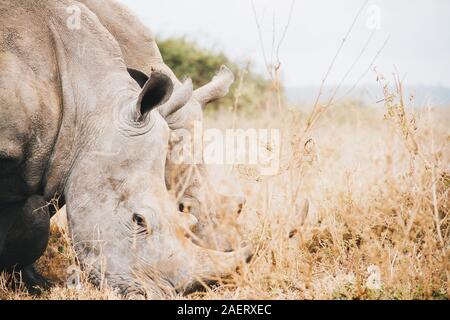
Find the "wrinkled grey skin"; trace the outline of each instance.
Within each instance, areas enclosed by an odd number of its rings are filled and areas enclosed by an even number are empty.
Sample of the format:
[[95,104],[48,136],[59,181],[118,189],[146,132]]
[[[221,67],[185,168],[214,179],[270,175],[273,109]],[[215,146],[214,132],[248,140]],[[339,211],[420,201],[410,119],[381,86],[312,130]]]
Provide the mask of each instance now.
[[[66,203],[70,232],[77,255],[95,283],[105,282],[126,295],[161,296],[166,293],[191,290],[199,280],[230,273],[251,252],[246,248],[230,254],[199,248],[184,236],[186,227],[168,193],[165,184],[164,170],[170,129],[156,108],[160,108],[168,116],[180,103],[176,99],[186,100],[182,93],[189,93],[189,83],[185,84],[170,97],[173,87],[171,78],[154,71],[142,90],[129,74],[118,44],[93,13],[77,2],[68,0],[54,1],[5,0],[0,2],[0,268],[18,267],[23,270],[31,285],[41,285],[42,281],[30,266],[44,251],[48,239],[49,211],[46,205],[55,194],[61,194]],[[75,4],[81,8],[80,29],[70,30],[66,23],[66,8]]]
[[[225,181],[217,179],[215,173],[203,163],[197,164],[191,174],[186,174],[193,169],[191,164],[173,164],[169,158],[166,164],[167,181],[169,188],[173,188],[179,197],[179,209],[192,214],[200,221],[195,229],[199,242],[211,248],[229,250],[236,246],[235,229],[229,224],[224,224],[225,220],[235,221],[244,204],[244,196],[240,188],[237,176],[230,174]],[[119,43],[128,67],[139,70],[147,74],[155,70],[167,75],[171,78],[176,88],[182,84],[164,62],[151,31],[141,22],[139,18],[122,5],[112,0],[80,0],[97,15],[101,23],[106,27]],[[184,107],[167,119],[169,126],[174,132],[173,136],[183,135],[183,130],[188,130],[193,137],[193,126],[195,121],[203,122],[203,108],[210,102],[225,96],[234,80],[232,72],[223,66],[214,79],[208,84],[196,90],[192,98],[187,101]],[[171,141],[171,146],[180,150],[184,141]],[[222,184],[235,187],[233,193],[226,192],[227,187]],[[186,183],[178,183],[188,175],[191,179]]]

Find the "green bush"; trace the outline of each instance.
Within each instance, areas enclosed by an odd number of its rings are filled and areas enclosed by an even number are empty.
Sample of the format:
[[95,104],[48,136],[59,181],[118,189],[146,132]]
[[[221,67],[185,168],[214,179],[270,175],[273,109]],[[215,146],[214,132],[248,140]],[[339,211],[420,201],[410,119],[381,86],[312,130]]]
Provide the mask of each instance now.
[[165,62],[180,79],[187,76],[191,78],[195,89],[209,82],[217,72],[221,65],[225,65],[231,69],[235,75],[236,81],[232,86],[228,95],[224,98],[208,107],[208,110],[215,110],[221,106],[233,108],[237,95],[236,91],[239,85],[239,80],[243,73],[243,83],[240,90],[238,108],[248,110],[253,109],[263,101],[269,82],[260,75],[253,73],[249,65],[243,68],[222,53],[218,53],[202,48],[196,43],[185,38],[171,38],[159,40],[158,45]]

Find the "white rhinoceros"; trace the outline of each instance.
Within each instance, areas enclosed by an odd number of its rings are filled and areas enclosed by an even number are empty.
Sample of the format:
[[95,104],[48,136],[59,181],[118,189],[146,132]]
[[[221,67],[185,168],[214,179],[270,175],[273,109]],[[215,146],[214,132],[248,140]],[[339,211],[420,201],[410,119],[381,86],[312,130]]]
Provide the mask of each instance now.
[[[169,119],[190,93],[189,83],[178,87],[172,96],[173,85],[169,77],[159,72],[152,72],[142,89],[130,75],[118,43],[90,10],[80,3],[70,0],[1,0],[0,5],[0,269],[19,268],[28,286],[45,285],[45,281],[31,266],[47,246],[49,223],[49,200],[59,193],[66,205],[70,232],[77,255],[94,283],[104,282],[126,294],[160,294],[167,291],[183,291],[191,289],[200,280],[229,273],[249,254],[248,248],[228,253],[202,249],[186,239],[175,202],[171,201],[165,183],[164,170],[170,129],[160,113]],[[67,20],[67,9],[75,6],[80,9],[79,24],[73,24]]]

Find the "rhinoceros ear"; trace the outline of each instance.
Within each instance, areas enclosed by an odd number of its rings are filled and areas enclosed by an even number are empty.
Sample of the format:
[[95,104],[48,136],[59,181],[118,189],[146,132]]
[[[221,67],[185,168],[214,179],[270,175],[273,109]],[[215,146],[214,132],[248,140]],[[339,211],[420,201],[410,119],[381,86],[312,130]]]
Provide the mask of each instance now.
[[149,76],[142,72],[138,70],[130,68],[127,68],[127,70],[131,77],[138,83],[141,88],[143,88],[145,84],[149,79]]
[[177,88],[174,90],[172,95],[168,101],[164,104],[158,108],[159,112],[166,120],[174,113],[180,109],[185,105],[186,105],[192,96],[193,91],[193,87],[192,80],[188,78]]
[[139,96],[137,103],[137,110],[138,114],[136,120],[141,121],[148,115],[151,110],[160,106],[166,102],[172,94],[173,90],[173,83],[169,77],[161,73],[157,72],[153,72],[145,83]]

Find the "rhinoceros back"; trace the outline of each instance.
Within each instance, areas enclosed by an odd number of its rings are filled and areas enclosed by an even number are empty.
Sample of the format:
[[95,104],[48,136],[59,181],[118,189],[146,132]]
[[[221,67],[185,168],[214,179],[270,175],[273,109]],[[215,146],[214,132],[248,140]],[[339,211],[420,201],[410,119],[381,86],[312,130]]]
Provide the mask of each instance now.
[[[79,2],[68,0],[55,1],[51,0],[2,0],[0,4],[0,203],[20,201],[33,194],[47,194],[55,189],[44,184],[44,178],[56,185],[62,170],[69,165],[69,160],[74,148],[67,136],[74,135],[71,131],[77,130],[77,126],[72,126],[74,115],[80,110],[75,110],[80,104],[70,93],[75,91],[85,99],[94,95],[85,91],[100,82],[106,70],[126,70],[124,65],[119,46],[114,39],[98,21],[97,17]],[[80,28],[70,26],[71,13],[78,11],[80,19]],[[92,113],[96,105],[85,103]],[[62,127],[66,128],[73,127],[62,134]],[[58,155],[53,154],[57,148]]]
[[55,140],[60,116],[60,104],[58,84],[58,73],[57,66],[53,58],[52,44],[50,36],[45,25],[41,10],[42,1],[7,1],[0,2],[0,202],[9,202],[22,200],[39,191],[41,179]]

